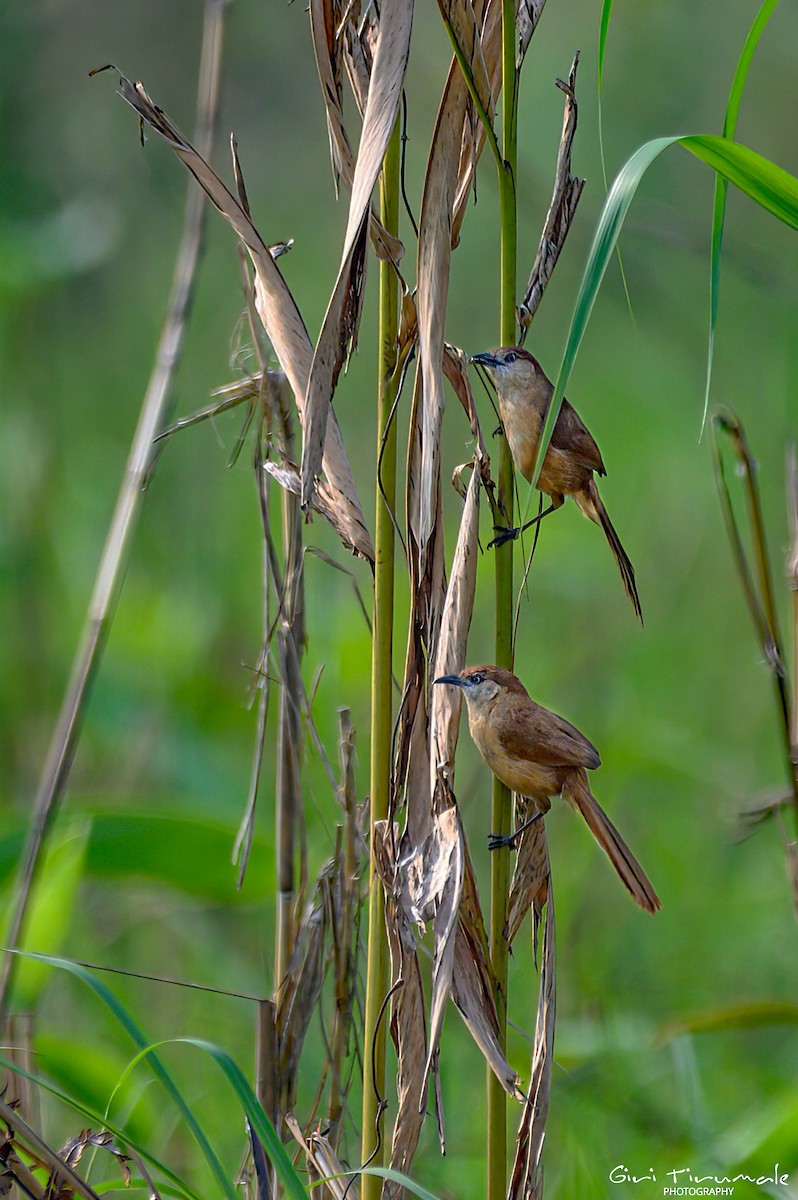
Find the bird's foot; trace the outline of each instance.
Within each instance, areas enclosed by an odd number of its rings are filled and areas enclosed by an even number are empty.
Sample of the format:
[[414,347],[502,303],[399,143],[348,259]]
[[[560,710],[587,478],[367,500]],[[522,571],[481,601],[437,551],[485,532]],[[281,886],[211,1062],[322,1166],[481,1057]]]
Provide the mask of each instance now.
[[517,848],[517,842],[520,835],[530,827],[544,815],[541,811],[537,811],[520,825],[512,834],[506,835],[488,834],[488,847],[489,851],[493,851],[506,847]]
[[494,525],[494,531],[497,535],[488,545],[488,549],[497,548],[509,541],[517,539],[521,532],[521,527],[516,527],[512,528],[499,525]]
[[520,831],[514,833],[509,835],[488,834],[488,847],[489,851],[495,851],[506,847],[515,848],[517,836]]
[[503,424],[499,423],[492,433],[493,438],[504,435],[504,429]]

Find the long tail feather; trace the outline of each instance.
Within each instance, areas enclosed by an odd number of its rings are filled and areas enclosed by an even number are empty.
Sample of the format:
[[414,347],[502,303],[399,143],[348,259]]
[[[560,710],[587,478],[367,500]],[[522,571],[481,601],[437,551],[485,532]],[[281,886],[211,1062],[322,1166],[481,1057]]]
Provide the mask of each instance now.
[[619,569],[625,590],[639,619],[643,623],[642,610],[636,584],[634,570],[598,492],[593,479],[584,491],[577,493],[574,497],[582,512],[601,527],[612,551]]
[[653,913],[661,908],[661,903],[648,877],[616,828],[591,793],[586,777],[582,773],[576,775],[576,781],[563,792],[564,797],[581,813],[594,836],[609,858],[619,876],[637,904],[646,911]]

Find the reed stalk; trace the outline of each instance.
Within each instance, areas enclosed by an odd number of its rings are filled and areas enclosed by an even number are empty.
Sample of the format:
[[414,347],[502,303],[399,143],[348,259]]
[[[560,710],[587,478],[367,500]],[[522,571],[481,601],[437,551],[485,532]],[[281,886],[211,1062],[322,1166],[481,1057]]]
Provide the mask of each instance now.
[[[515,13],[513,0],[503,0],[502,21],[502,114],[501,141],[502,163],[498,171],[500,212],[500,345],[511,345],[516,343],[516,274],[517,218],[515,182],[517,157],[516,115],[517,101],[517,81],[515,59]],[[507,1001],[507,946],[504,935],[509,878],[509,847],[504,847],[491,854],[490,949],[495,979],[495,998],[502,1050],[506,1043]],[[507,1096],[493,1071],[489,1067],[487,1075],[488,1125],[487,1140],[488,1200],[504,1200],[507,1176]],[[512,643],[513,617],[513,543],[509,542],[495,550],[495,663],[510,670],[513,664]],[[513,516],[513,462],[506,438],[501,438],[498,489],[498,505],[506,524],[511,527]],[[510,831],[512,799],[509,789],[494,777],[491,831],[505,836]]]
[[[395,542],[393,517],[396,489],[396,426],[389,421],[397,386],[395,370],[399,321],[399,294],[397,277],[390,263],[380,263],[377,462],[381,464],[381,477],[376,488],[375,561],[372,668],[370,788],[372,832],[375,822],[388,818],[391,765],[392,709],[392,654]],[[384,920],[383,886],[376,871],[372,845],[369,868],[369,909],[364,1049],[362,1159],[372,1165],[382,1165],[382,1142],[377,1127],[385,1080],[385,1027],[378,1019],[388,987],[388,948]],[[398,122],[385,155],[380,182],[381,223],[392,234],[398,234],[400,167],[400,131]],[[382,1182],[376,1175],[363,1175],[362,1200],[379,1200]]]

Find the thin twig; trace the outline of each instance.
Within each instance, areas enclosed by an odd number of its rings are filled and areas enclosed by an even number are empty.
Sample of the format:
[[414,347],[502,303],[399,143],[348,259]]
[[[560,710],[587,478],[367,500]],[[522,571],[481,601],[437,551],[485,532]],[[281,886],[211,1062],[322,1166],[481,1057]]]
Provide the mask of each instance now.
[[[792,733],[793,724],[792,709],[772,584],[768,550],[756,477],[756,464],[749,448],[742,423],[733,412],[725,411],[714,414],[716,478],[727,528],[746,599],[759,636],[765,658],[774,680],[789,777],[796,817],[798,824],[798,778]],[[720,429],[729,436],[742,471],[750,520],[758,587],[754,582],[731,501],[716,431]]]
[[[204,196],[192,181],[189,186],[181,242],[178,252],[166,318],[99,567],[82,636],[40,780],[14,909],[5,937],[6,946],[19,946],[28,905],[47,835],[65,789],[76,750],[90,689],[98,670],[113,619],[128,558],[130,545],[154,460],[153,440],[166,420],[175,372],[181,356],[202,247],[206,208]],[[204,155],[210,159],[219,107],[224,0],[206,0],[197,105],[197,139]],[[0,976],[0,1014],[5,1013],[15,960],[11,955],[5,957]]]

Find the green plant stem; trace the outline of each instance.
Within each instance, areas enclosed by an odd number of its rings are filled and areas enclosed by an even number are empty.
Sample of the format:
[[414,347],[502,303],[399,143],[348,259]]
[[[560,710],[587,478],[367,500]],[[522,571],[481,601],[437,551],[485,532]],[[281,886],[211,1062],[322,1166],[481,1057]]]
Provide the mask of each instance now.
[[[516,268],[517,218],[515,184],[517,152],[516,117],[515,21],[513,0],[503,0],[502,51],[502,163],[499,173],[501,236],[500,267],[500,340],[502,345],[516,344]],[[506,1043],[507,1003],[507,946],[504,935],[509,875],[509,847],[491,853],[490,948],[495,981],[495,998],[502,1049]],[[506,1190],[507,1168],[507,1096],[495,1074],[488,1068],[488,1200],[503,1200]],[[513,590],[513,542],[509,542],[495,551],[495,662],[509,670],[512,666]],[[498,504],[509,526],[513,522],[513,462],[507,441],[501,439],[498,487]],[[511,795],[508,788],[494,778],[491,831],[504,835],[509,832],[511,821]]]
[[[396,423],[389,421],[397,384],[395,372],[399,318],[399,294],[397,277],[390,264],[380,261],[379,359],[377,461],[381,463],[381,484],[376,488],[375,567],[372,666],[370,787],[372,824],[387,819],[391,768],[392,700],[392,653],[395,537],[392,515],[396,491]],[[382,1140],[377,1133],[380,1099],[385,1089],[385,1028],[378,1018],[388,986],[388,951],[384,920],[384,896],[372,851],[369,869],[369,910],[364,1052],[362,1160],[380,1165],[382,1158]],[[381,220],[388,233],[398,234],[400,159],[400,130],[398,122],[384,157],[380,186]],[[382,1182],[375,1176],[363,1176],[362,1200],[378,1200]]]

